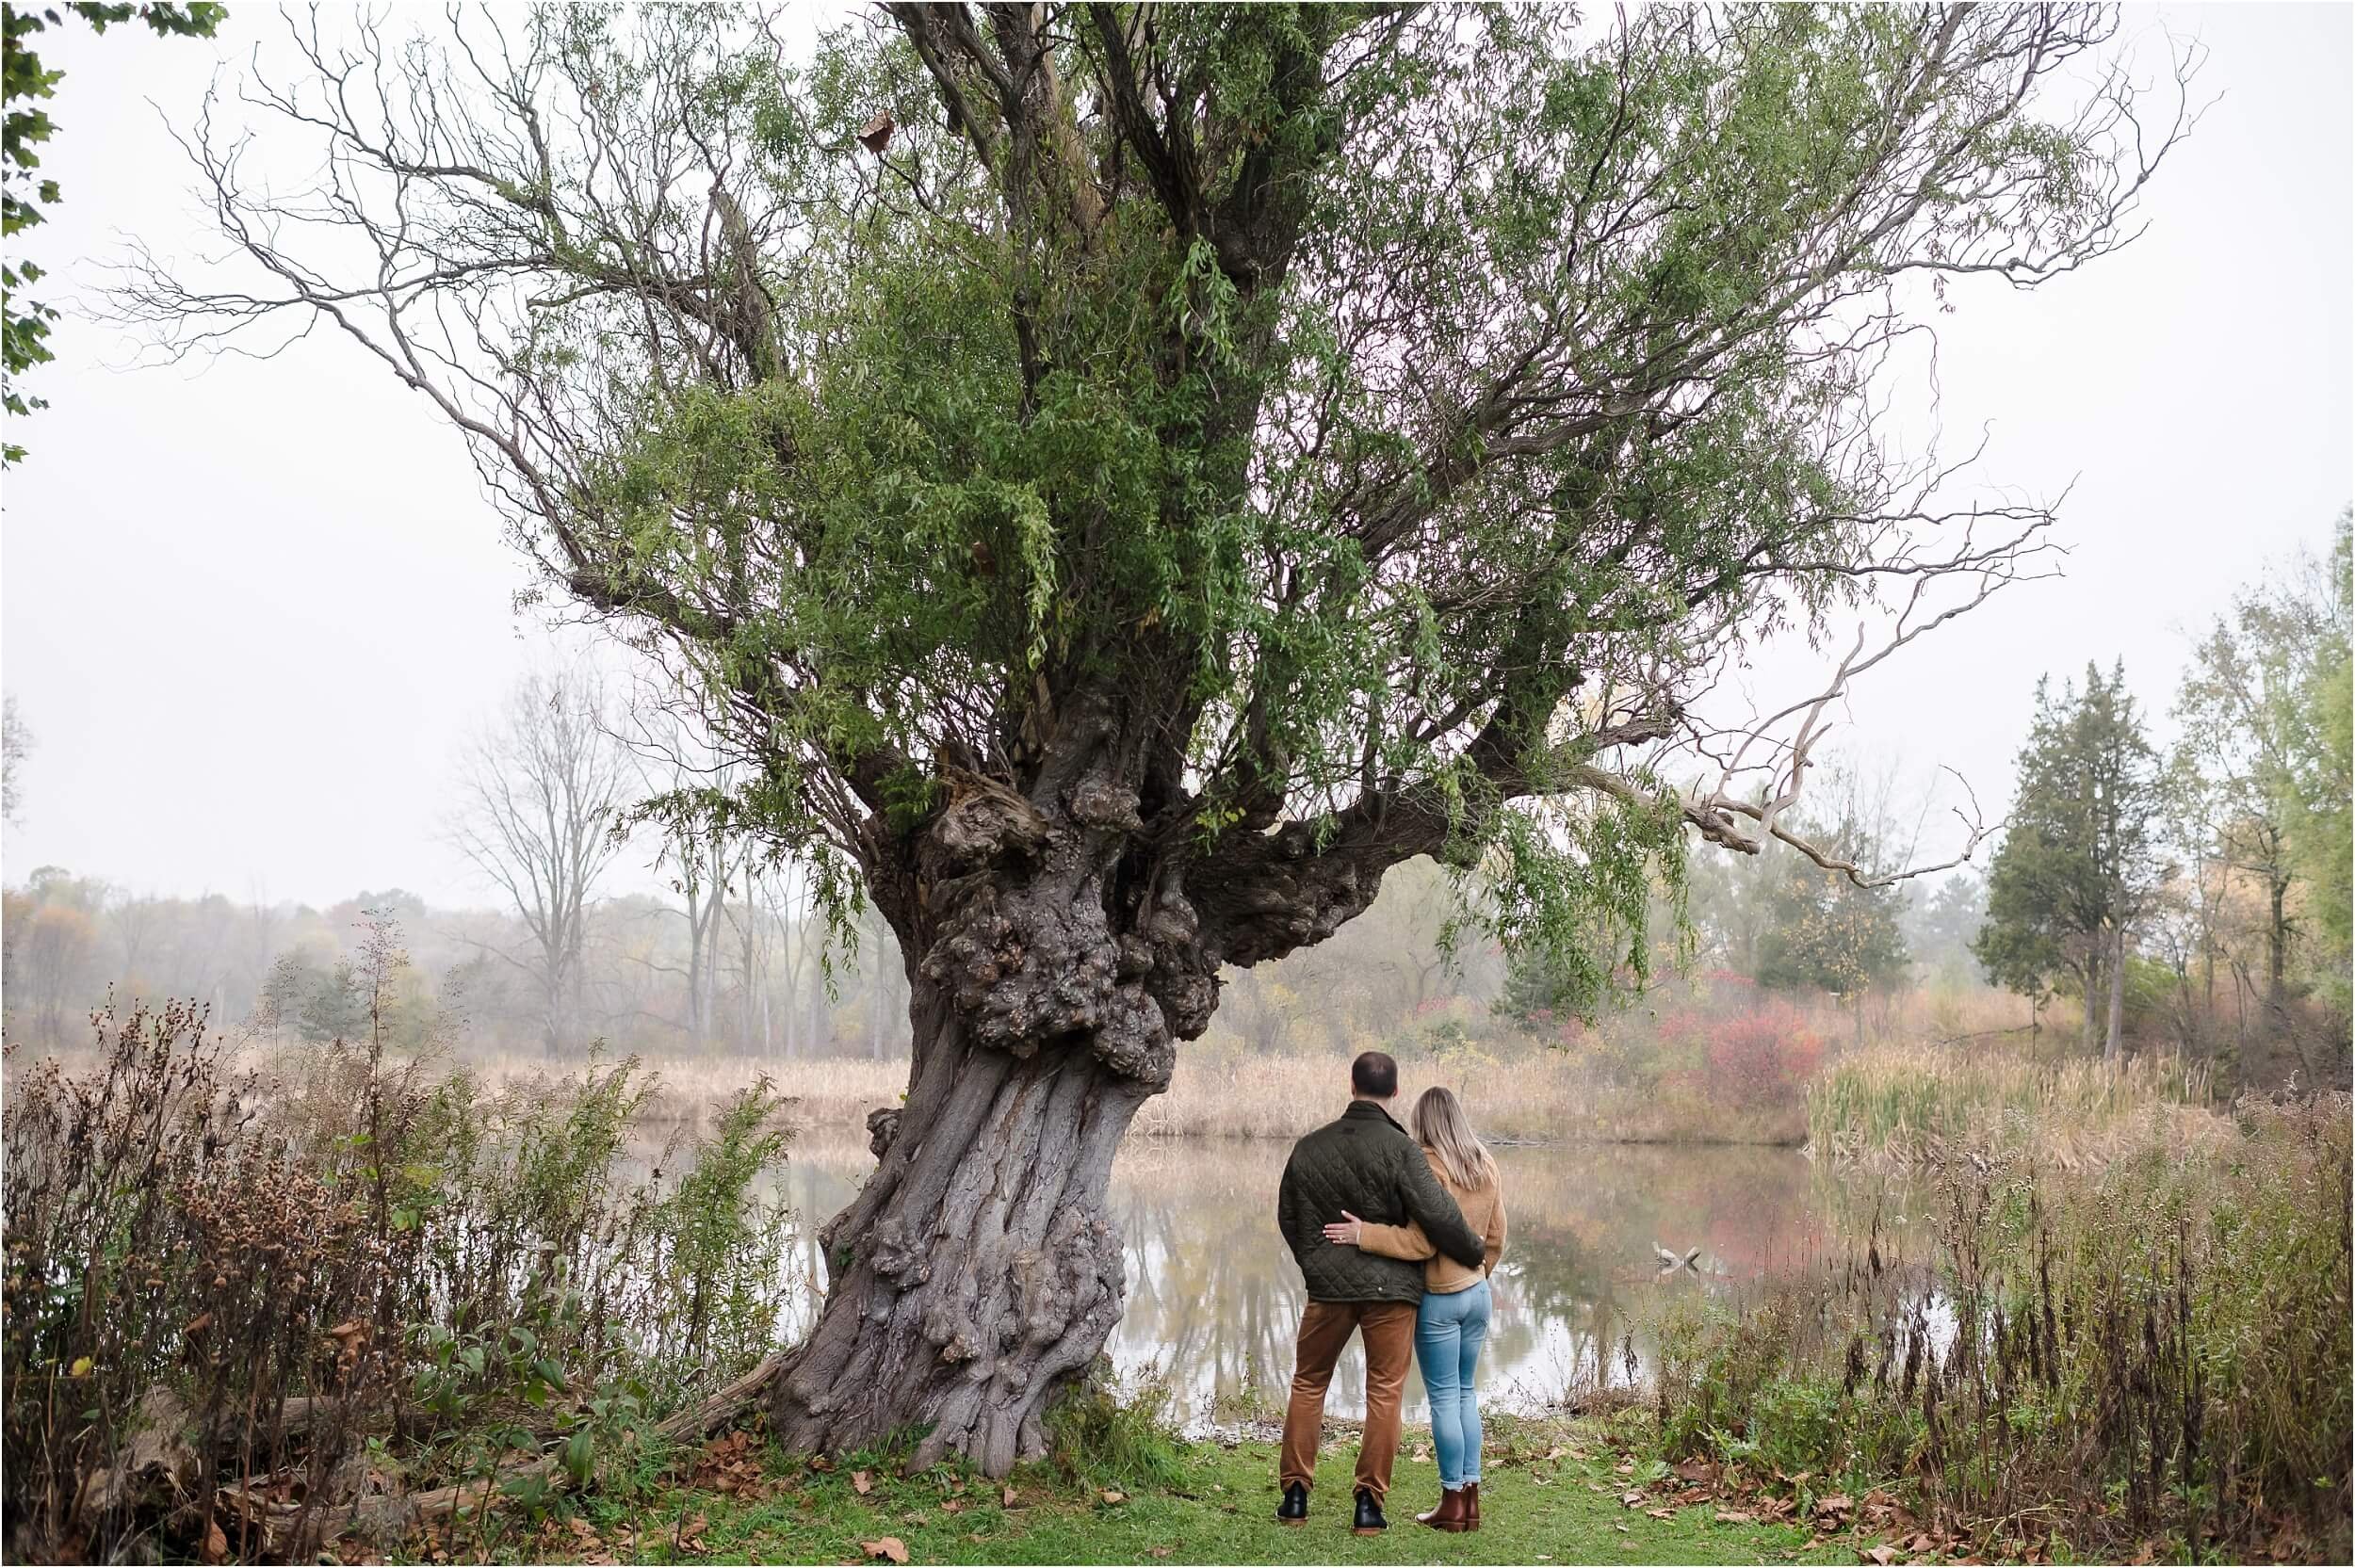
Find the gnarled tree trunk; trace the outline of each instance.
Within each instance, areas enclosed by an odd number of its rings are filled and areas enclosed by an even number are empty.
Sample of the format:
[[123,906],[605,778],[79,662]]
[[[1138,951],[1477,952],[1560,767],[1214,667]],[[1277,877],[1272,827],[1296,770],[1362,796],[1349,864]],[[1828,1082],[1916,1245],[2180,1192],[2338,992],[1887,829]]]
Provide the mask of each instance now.
[[1119,1317],[1125,1300],[1122,1245],[1106,1205],[1112,1158],[1137,1108],[1159,1086],[1110,1069],[1082,1043],[1055,1045],[1023,1058],[971,1041],[935,990],[917,1002],[918,1070],[877,1171],[858,1198],[820,1233],[830,1274],[829,1300],[813,1334],[782,1371],[771,1424],[788,1448],[842,1449],[879,1441],[915,1419],[931,1425],[914,1459],[918,1468],[954,1448],[995,1476],[1041,1450],[1040,1414],[1052,1392],[1093,1364]]
[[994,1476],[1042,1448],[1041,1416],[1048,1399],[1098,1356],[1124,1307],[1123,1253],[1106,1202],[1113,1157],[1139,1106],[1169,1084],[1178,1041],[1201,1032],[1216,994],[1190,906],[1174,887],[1129,888],[1119,876],[1122,852],[1138,824],[1135,793],[1094,776],[1066,791],[1043,783],[1027,799],[999,781],[951,769],[950,801],[905,851],[906,877],[876,894],[901,937],[911,981],[914,1056],[905,1105],[869,1121],[880,1164],[856,1200],[820,1231],[831,1287],[814,1332],[782,1365],[771,1402],[771,1431],[787,1447],[843,1450],[922,1425],[917,1468],[956,1449]]

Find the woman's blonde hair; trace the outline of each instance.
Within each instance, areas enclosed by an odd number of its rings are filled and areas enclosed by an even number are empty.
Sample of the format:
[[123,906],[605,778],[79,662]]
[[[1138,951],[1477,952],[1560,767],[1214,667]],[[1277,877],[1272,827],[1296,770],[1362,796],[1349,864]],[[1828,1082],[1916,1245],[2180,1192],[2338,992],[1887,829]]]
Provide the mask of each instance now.
[[1426,1090],[1416,1102],[1411,1114],[1412,1132],[1421,1144],[1437,1156],[1441,1166],[1457,1187],[1466,1191],[1483,1190],[1500,1182],[1500,1173],[1493,1156],[1474,1132],[1458,1098],[1447,1088],[1436,1086]]

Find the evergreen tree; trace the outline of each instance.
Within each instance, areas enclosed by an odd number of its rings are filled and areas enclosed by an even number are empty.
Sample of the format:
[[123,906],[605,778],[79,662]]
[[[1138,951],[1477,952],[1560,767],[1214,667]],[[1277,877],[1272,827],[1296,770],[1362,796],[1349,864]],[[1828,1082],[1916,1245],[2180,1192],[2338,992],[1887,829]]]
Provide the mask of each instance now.
[[1910,956],[1921,966],[1926,978],[1949,985],[1965,985],[1976,978],[1979,969],[1970,946],[1986,919],[1987,887],[1983,877],[1966,869],[1949,876],[1933,888],[1915,882],[1901,916],[1901,927]]
[[1990,868],[1987,919],[1972,947],[1992,979],[2028,996],[2044,995],[2065,979],[2085,1001],[2084,1039],[2089,1052],[2100,1036],[2106,1001],[2105,1059],[2118,1058],[2123,994],[2123,959],[2129,929],[2162,875],[2155,832],[2160,801],[2157,758],[2146,739],[2120,662],[2107,678],[2089,661],[2082,692],[2066,683],[2057,698],[2038,681],[2036,717],[2018,763],[2018,792],[2008,832]]

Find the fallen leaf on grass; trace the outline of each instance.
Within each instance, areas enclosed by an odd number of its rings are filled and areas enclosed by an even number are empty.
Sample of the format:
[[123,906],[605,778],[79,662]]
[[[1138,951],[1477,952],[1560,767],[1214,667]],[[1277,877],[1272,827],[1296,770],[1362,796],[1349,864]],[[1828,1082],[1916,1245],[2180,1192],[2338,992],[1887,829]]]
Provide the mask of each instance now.
[[1016,1489],[1009,1485],[1004,1487],[1001,1498],[1001,1507],[1012,1508],[1016,1506],[1017,1494]]
[[886,1536],[879,1540],[862,1541],[862,1548],[869,1559],[884,1558],[896,1564],[906,1564],[910,1560],[908,1549],[900,1537]]
[[1126,1494],[1116,1490],[1106,1490],[1101,1495],[1104,1502],[1109,1505],[1116,1505],[1126,1501]]
[[873,1488],[870,1474],[868,1470],[859,1470],[852,1473],[852,1479],[855,1492],[862,1495],[869,1494]]
[[1750,1511],[1720,1510],[1713,1516],[1714,1522],[1723,1525],[1746,1525],[1756,1523],[1756,1515]]
[[1657,1520],[1672,1520],[1675,1516],[1674,1510],[1666,1508],[1656,1508],[1646,1511],[1648,1516]]
[[952,1513],[962,1511],[966,1505],[958,1498],[952,1497],[943,1501],[940,1506],[943,1511]]
[[1615,1523],[1614,1528],[1621,1533],[1631,1533],[1631,1527],[1623,1523]]
[[1147,1555],[1159,1559],[1166,1558],[1173,1554],[1174,1547],[1166,1545],[1155,1545],[1146,1548]]
[[1642,1500],[1644,1494],[1639,1490],[1632,1490],[1621,1495],[1619,1499],[1623,1507],[1632,1508]]
[[1885,1568],[1895,1560],[1897,1554],[1893,1549],[1886,1545],[1876,1545],[1867,1550],[1860,1551],[1860,1560],[1873,1562],[1881,1568]]
[[1635,1467],[1633,1459],[1630,1457],[1622,1460],[1615,1468],[1616,1473],[1623,1475],[1632,1474]]

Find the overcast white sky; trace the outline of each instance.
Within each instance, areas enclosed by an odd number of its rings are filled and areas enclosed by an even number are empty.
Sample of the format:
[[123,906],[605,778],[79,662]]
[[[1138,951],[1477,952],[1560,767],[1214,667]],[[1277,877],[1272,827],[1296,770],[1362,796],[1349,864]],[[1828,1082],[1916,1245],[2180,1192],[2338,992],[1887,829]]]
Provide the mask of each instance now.
[[[330,901],[398,883],[438,903],[488,902],[489,892],[440,839],[458,749],[552,639],[510,600],[527,580],[457,439],[418,398],[342,343],[308,342],[274,363],[128,370],[138,347],[111,328],[69,318],[56,332],[57,358],[26,383],[56,406],[10,431],[33,455],[7,477],[0,523],[0,676],[36,735],[24,822],[0,840],[0,874],[12,883],[51,864],[141,891]],[[2121,656],[2147,706],[2163,715],[2184,659],[2186,637],[2266,563],[2302,544],[2319,547],[2355,488],[2355,35],[2346,5],[2129,8],[2127,28],[2156,64],[2165,28],[2208,46],[2200,93],[2223,96],[2151,190],[2148,234],[2124,253],[2033,294],[1970,288],[1939,324],[1942,415],[1950,445],[1990,428],[1987,477],[2037,498],[2076,487],[2061,515],[2068,577],[2018,590],[1902,655],[1850,703],[1852,745],[1921,779],[1951,764],[2000,807],[2038,674]],[[185,123],[211,77],[279,25],[274,11],[238,4],[217,45],[67,26],[44,39],[43,56],[67,69],[46,161],[67,196],[25,251],[54,268],[59,293],[92,290],[130,233],[168,254],[209,248],[183,162],[148,101]]]

